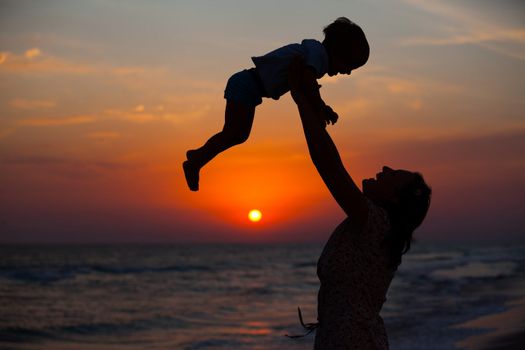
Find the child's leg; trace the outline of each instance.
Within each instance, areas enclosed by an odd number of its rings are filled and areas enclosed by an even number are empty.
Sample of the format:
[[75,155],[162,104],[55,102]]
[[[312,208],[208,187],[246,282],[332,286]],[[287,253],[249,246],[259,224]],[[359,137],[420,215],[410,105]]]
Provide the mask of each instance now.
[[222,130],[213,136],[201,147],[195,150],[188,150],[187,155],[188,161],[183,164],[186,179],[191,190],[195,191],[198,190],[199,170],[217,155],[227,149],[235,145],[240,144],[246,141],[250,133],[253,122],[255,111],[255,106],[250,107],[237,103],[231,101],[227,101],[225,115],[225,123]]

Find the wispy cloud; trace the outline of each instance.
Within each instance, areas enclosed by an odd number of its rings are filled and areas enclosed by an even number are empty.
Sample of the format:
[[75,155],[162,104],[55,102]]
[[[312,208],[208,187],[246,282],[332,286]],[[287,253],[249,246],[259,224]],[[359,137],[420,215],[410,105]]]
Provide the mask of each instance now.
[[420,99],[413,99],[407,102],[407,106],[411,109],[415,111],[419,111],[424,108],[423,107],[424,105],[422,100]]
[[134,110],[135,112],[140,113],[144,112],[145,108],[146,107],[142,104],[138,105],[134,108]]
[[506,24],[498,23],[489,16],[482,16],[473,9],[469,9],[460,7],[457,2],[452,3],[444,1],[426,0],[404,0],[404,2],[416,7],[419,9],[452,23],[452,27],[447,27],[447,30],[433,36],[416,36],[407,38],[402,41],[402,45],[410,46],[415,45],[426,45],[430,46],[474,44],[503,55],[521,60],[525,60],[525,27],[510,27]]
[[167,72],[166,68],[162,67],[121,66],[117,66],[94,62],[80,62],[50,54],[39,48],[33,47],[20,54],[9,51],[4,51],[0,52],[0,73],[7,74],[22,74],[27,75],[36,74],[62,74],[79,75],[98,74],[120,80],[129,85],[143,86],[145,81],[154,81],[159,80],[166,76]]
[[525,29],[516,29],[512,30],[500,30],[496,32],[481,32],[466,34],[451,35],[446,37],[420,37],[408,38],[402,42],[406,45],[433,45],[437,46],[442,45],[456,45],[489,42],[511,42],[521,44],[525,43]]
[[5,129],[0,129],[0,139],[2,139],[13,133],[17,129],[13,128],[7,128]]
[[93,176],[102,176],[109,173],[120,171],[124,171],[140,167],[145,165],[134,161],[126,161],[119,159],[95,160],[79,160],[81,159],[65,156],[52,156],[40,154],[18,154],[1,157],[0,164],[7,166],[17,166],[32,167],[71,179],[78,180],[84,180],[91,181]]
[[319,80],[319,83],[324,84],[335,84],[346,78],[348,78],[348,76],[342,75],[336,75],[332,76],[326,75]]
[[[382,147],[380,151],[388,150],[392,158],[405,158],[412,164],[419,164],[431,167],[438,167],[451,172],[459,172],[464,171],[471,165],[476,164],[485,170],[485,176],[498,170],[494,163],[514,169],[513,176],[524,178],[520,175],[525,169],[525,163],[522,156],[522,151],[525,147],[525,127],[523,125],[509,129],[480,134],[469,134],[465,132],[451,135],[443,135],[426,139],[418,138],[402,138],[387,140],[389,147]],[[473,180],[469,172],[462,175]]]
[[117,139],[121,137],[120,133],[112,131],[95,131],[97,132],[92,132],[87,134],[86,137],[96,140],[108,140]]
[[207,105],[197,108],[193,108],[183,112],[175,113],[163,113],[160,118],[165,121],[177,124],[182,123],[188,121],[194,121],[201,118],[208,113],[211,109],[211,107]]
[[420,77],[400,76],[395,76],[382,73],[360,78],[356,85],[360,95],[350,99],[346,99],[337,105],[337,110],[343,114],[348,113],[354,116],[366,116],[368,112],[375,109],[377,111],[382,108],[392,108],[395,106],[385,107],[384,103],[399,103],[411,110],[418,111],[424,109],[426,102],[437,96],[456,96],[465,95],[468,91],[461,87],[450,83],[442,83],[435,81],[427,80]]
[[363,88],[369,90],[381,90],[390,94],[393,95],[419,96],[423,94],[434,94],[438,93],[451,94],[461,94],[466,92],[464,88],[455,84],[449,83],[444,83],[431,80],[427,80],[418,76],[411,76],[409,75],[403,76],[399,74],[395,75],[391,73],[383,73],[379,74],[373,74],[360,78],[358,82],[359,88]]
[[30,74],[35,73],[50,73],[85,74],[89,74],[97,71],[94,67],[86,64],[76,63],[45,54],[38,48],[33,48],[26,51],[22,54],[17,54],[10,52],[0,52],[0,72],[6,73]]
[[96,121],[96,117],[87,115],[85,116],[74,116],[62,118],[47,117],[37,118],[32,118],[24,119],[18,122],[19,126],[44,127],[82,124],[91,123]]
[[26,58],[31,59],[37,57],[41,55],[41,52],[39,48],[34,48],[27,50],[24,54]]
[[373,99],[369,98],[361,97],[355,97],[357,98],[346,99],[338,103],[334,107],[340,116],[349,115],[353,118],[366,116],[366,115],[370,108],[374,103]]
[[206,104],[201,106],[188,106],[185,108],[178,111],[170,110],[163,105],[158,105],[151,110],[147,109],[145,105],[139,104],[130,110],[126,110],[115,108],[105,110],[104,115],[110,118],[135,123],[164,122],[168,122],[177,124],[189,120],[195,120],[200,118],[206,114],[211,110],[211,106]]
[[125,110],[114,108],[104,110],[104,116],[114,119],[136,123],[145,123],[160,120],[159,116],[153,113],[145,112],[145,108],[144,105],[139,105],[130,110]]
[[15,98],[10,103],[11,107],[22,110],[34,110],[51,109],[56,106],[56,102],[47,100],[38,100],[19,98]]

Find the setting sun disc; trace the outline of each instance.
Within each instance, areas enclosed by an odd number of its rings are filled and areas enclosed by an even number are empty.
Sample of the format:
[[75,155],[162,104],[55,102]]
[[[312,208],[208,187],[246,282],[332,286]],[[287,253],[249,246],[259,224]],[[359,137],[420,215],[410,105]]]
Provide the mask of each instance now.
[[262,215],[261,211],[257,210],[258,209],[254,209],[250,211],[248,215],[249,220],[253,222],[257,222],[261,220],[262,216]]

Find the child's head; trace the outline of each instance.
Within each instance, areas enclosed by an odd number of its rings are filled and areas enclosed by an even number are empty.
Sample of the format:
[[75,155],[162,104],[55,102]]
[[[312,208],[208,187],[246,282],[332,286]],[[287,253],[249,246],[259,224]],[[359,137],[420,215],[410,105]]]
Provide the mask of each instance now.
[[345,17],[340,17],[323,29],[325,36],[323,43],[328,53],[330,65],[328,74],[332,76],[339,73],[350,74],[351,71],[365,64],[368,59],[370,50],[367,40],[363,31],[359,26]]

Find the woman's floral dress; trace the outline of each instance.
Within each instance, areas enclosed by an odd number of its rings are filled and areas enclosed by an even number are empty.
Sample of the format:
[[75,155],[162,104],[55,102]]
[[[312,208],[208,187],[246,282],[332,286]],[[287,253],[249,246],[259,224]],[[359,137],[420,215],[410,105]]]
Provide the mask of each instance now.
[[315,350],[341,350],[345,349],[360,350],[388,350],[388,341],[383,321],[379,313],[386,298],[386,294],[396,269],[389,261],[388,247],[384,243],[384,237],[391,227],[385,210],[368,200],[368,220],[362,229],[354,228],[349,217],[343,221],[332,234],[325,246],[317,265],[317,272],[321,285],[318,295],[318,326],[315,339]]

